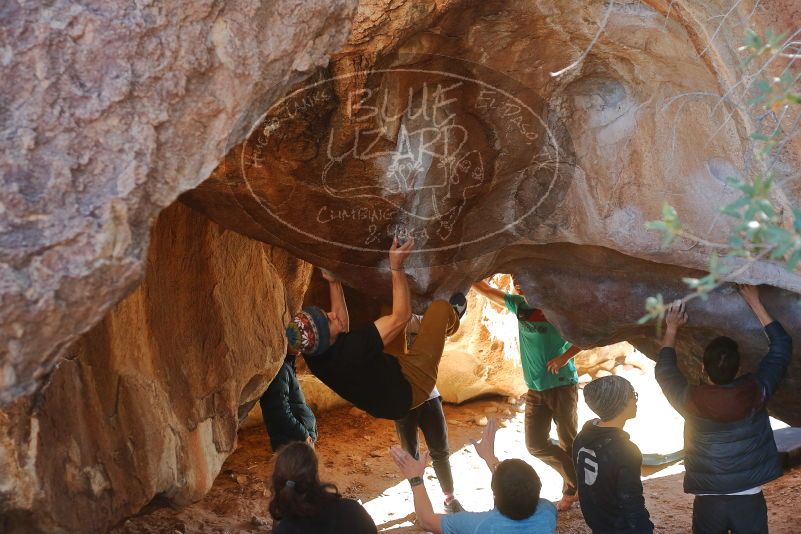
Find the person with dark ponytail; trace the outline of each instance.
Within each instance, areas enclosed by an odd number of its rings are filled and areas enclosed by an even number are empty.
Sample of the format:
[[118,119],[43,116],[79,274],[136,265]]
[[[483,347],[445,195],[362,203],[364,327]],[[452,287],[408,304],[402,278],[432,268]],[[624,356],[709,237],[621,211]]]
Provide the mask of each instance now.
[[343,498],[334,485],[320,482],[318,471],[318,461],[313,447],[304,442],[293,442],[281,449],[278,453],[272,477],[272,496],[269,506],[269,511],[275,522],[273,534],[337,534],[346,532],[350,534],[377,534],[377,529],[375,523],[363,507],[355,500]]

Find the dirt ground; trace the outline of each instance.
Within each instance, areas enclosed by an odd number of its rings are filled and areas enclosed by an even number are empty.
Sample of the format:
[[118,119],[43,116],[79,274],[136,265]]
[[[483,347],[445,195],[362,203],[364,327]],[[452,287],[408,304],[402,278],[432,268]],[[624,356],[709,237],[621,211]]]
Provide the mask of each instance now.
[[[362,501],[381,531],[397,533],[417,533],[423,531],[415,525],[410,491],[386,451],[397,442],[393,422],[374,419],[354,409],[342,408],[325,413],[319,418],[320,440],[318,447],[322,478],[335,483],[344,495]],[[181,509],[174,509],[156,501],[136,517],[127,520],[111,531],[116,534],[174,533],[233,534],[271,531],[271,522],[267,510],[273,455],[263,428],[244,429],[240,434],[238,448],[225,464],[211,491],[202,501]],[[490,475],[468,443],[480,436],[487,417],[497,417],[503,426],[498,433],[497,446],[499,458],[521,457],[533,465],[543,480],[543,497],[556,500],[561,492],[560,480],[554,471],[526,453],[523,442],[522,403],[511,404],[503,398],[472,402],[461,406],[446,406],[457,496],[466,509],[477,511],[491,508]],[[644,483],[647,505],[659,533],[690,532],[692,498],[682,492],[683,467],[680,462],[654,473],[647,473]],[[772,533],[798,532],[794,511],[801,509],[801,467],[765,487]],[[575,507],[559,517],[558,533],[589,533],[579,508]],[[441,510],[442,495],[429,467],[426,483],[436,509]],[[657,432],[675,437],[675,421],[666,427]]]

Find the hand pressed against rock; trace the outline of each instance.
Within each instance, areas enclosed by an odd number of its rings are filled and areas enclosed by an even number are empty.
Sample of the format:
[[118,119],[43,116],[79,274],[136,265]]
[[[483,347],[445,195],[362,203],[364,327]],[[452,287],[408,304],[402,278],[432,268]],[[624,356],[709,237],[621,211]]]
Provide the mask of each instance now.
[[393,270],[402,270],[405,262],[410,254],[414,244],[414,239],[412,238],[400,245],[398,245],[398,239],[394,237],[393,243],[389,251],[389,258],[390,268]]
[[688,322],[688,316],[686,312],[686,306],[684,302],[677,300],[668,307],[666,315],[666,324],[667,328],[676,330]]
[[664,347],[671,347],[675,346],[675,341],[678,328],[682,326],[688,322],[688,315],[686,312],[685,303],[678,299],[668,306],[665,317],[666,329],[662,345]]
[[320,271],[322,276],[326,281],[331,282],[335,282],[339,281],[337,277],[330,271],[326,269],[320,267]]

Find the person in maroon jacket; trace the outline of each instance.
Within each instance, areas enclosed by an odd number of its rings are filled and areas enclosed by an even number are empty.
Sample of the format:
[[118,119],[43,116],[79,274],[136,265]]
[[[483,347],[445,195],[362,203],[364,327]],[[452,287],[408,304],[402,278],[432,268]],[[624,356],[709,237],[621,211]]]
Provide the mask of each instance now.
[[695,495],[693,510],[693,532],[698,533],[740,532],[745,533],[768,533],[767,509],[761,486],[782,475],[783,471],[765,404],[778,388],[786,372],[792,353],[792,339],[761,303],[757,286],[740,286],[739,291],[763,327],[769,342],[768,352],[762,359],[755,373],[737,377],[740,365],[740,355],[737,343],[728,337],[718,337],[708,344],[703,355],[703,374],[709,383],[691,386],[678,367],[675,346],[677,330],[689,320],[683,303],[677,302],[670,306],[666,318],[666,332],[655,370],[657,380],[669,402],[685,418],[685,463],[684,492]]

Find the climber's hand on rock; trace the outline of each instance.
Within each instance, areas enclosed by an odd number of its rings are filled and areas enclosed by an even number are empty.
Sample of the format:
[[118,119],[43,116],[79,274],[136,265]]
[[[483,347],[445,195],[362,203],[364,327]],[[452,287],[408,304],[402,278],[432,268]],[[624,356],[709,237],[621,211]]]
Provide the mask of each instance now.
[[307,443],[313,448],[315,447],[315,443],[312,437],[307,435],[306,442]]
[[407,451],[398,446],[394,446],[390,448],[390,454],[393,460],[405,478],[423,477],[429,456],[428,450],[422,453],[419,460],[415,460]]
[[403,266],[411,251],[414,243],[414,240],[411,236],[404,244],[399,246],[397,237],[393,239],[393,243],[389,251],[389,258],[390,268],[393,270],[402,270]]
[[676,331],[681,326],[682,326],[688,322],[688,316],[686,312],[686,308],[684,302],[677,300],[668,306],[665,318],[667,330]]
[[322,268],[320,268],[321,273],[324,279],[330,283],[334,283],[338,281],[337,277],[330,271],[326,269]]

